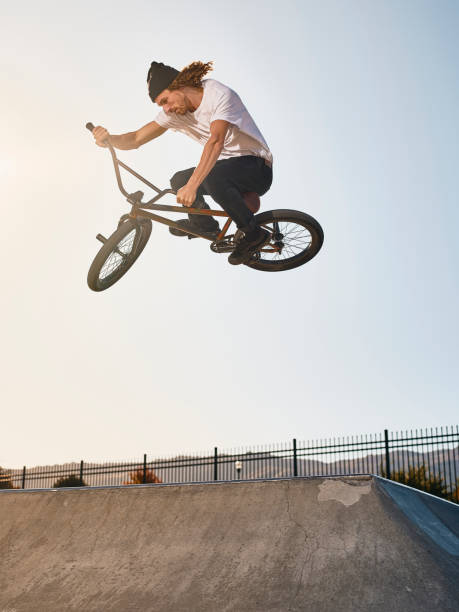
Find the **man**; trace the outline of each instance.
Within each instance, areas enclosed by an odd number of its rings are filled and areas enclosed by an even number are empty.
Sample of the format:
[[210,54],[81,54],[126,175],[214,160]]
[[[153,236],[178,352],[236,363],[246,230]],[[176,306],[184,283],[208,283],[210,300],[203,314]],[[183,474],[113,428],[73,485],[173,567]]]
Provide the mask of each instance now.
[[[182,132],[205,146],[198,166],[177,172],[170,180],[171,186],[177,193],[177,202],[187,207],[210,209],[202,196],[209,195],[227,212],[242,232],[242,237],[227,260],[232,264],[247,263],[254,252],[262,248],[269,240],[270,233],[256,225],[253,214],[246,205],[242,196],[243,192],[255,192],[262,195],[268,191],[272,182],[272,155],[265,140],[236,92],[214,79],[202,79],[212,67],[212,63],[193,62],[181,71],[157,62],[152,62],[147,77],[149,97],[162,108],[155,120],[136,131],[117,136],[111,135],[99,125],[93,132],[98,146],[106,146],[102,143],[107,137],[115,148],[122,149],[136,148],[163,134],[167,129]],[[188,215],[189,219],[177,222],[185,229],[191,229],[206,233],[209,237],[216,237],[219,231],[219,225],[213,217],[200,215]],[[174,228],[169,228],[172,235],[183,236],[188,235]]]

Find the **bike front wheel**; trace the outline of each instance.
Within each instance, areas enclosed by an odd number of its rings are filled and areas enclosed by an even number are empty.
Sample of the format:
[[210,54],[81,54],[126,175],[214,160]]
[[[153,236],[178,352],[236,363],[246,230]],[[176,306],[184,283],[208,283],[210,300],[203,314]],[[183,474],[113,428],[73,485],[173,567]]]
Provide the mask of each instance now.
[[149,219],[136,220],[128,219],[120,225],[116,231],[106,240],[93,261],[88,272],[87,281],[89,288],[95,291],[102,291],[108,288],[118,281],[129,269],[134,263],[142,252],[151,234],[152,224]]
[[245,265],[254,269],[264,271],[282,271],[292,269],[302,265],[309,261],[318,253],[322,246],[324,238],[322,227],[313,217],[300,211],[279,209],[261,213],[255,216],[257,224],[271,232],[271,240],[259,252],[255,253],[253,259]]

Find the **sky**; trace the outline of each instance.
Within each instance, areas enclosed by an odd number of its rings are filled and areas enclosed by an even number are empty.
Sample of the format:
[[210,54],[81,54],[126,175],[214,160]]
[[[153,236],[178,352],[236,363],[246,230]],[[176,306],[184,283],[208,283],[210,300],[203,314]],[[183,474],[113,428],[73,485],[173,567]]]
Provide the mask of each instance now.
[[[458,424],[458,265],[459,49],[459,5],[456,1],[412,0],[233,1],[209,0],[168,4],[154,1],[42,2],[0,2],[2,96],[0,100],[3,265],[0,270],[2,333],[0,404],[2,428],[0,466],[11,468],[78,461],[104,461],[166,456],[288,441]],[[106,292],[94,293],[86,285],[86,272],[99,247],[95,234],[109,235],[128,206],[117,187],[108,151],[95,146],[85,125],[89,120],[117,135],[134,130],[153,120],[159,109],[147,98],[146,73],[153,59],[181,69],[194,60],[215,62],[210,75],[238,92],[274,154],[273,185],[262,199],[262,210],[293,208],[309,213],[323,225],[325,244],[316,258],[298,269],[272,274],[227,264],[226,255],[212,254],[206,241],[173,238],[165,227],[155,223],[148,246],[128,274]],[[162,189],[176,171],[198,165],[202,148],[186,136],[170,131],[135,151],[119,151],[119,157]],[[125,181],[130,192],[142,188],[134,179]]]

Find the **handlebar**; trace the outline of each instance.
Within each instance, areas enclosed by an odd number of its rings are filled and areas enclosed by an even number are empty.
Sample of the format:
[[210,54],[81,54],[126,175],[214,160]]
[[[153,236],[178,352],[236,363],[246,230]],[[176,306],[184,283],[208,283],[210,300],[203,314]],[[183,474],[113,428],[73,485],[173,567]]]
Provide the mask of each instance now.
[[[120,174],[119,167],[120,165],[122,167],[160,195],[162,195],[169,193],[175,194],[176,192],[171,189],[162,190],[151,183],[117,158],[115,151],[111,143],[107,139],[102,142],[106,144],[111,154],[117,181],[121,193],[131,201],[131,195],[126,192],[123,186]],[[88,122],[85,127],[92,132],[96,128],[92,122]],[[141,193],[140,191],[135,193]]]
[[[107,139],[102,142],[106,144],[110,151],[112,158],[116,175],[118,186],[121,192],[125,197],[129,197],[129,194],[125,190],[123,186],[119,170],[119,165],[120,163],[117,157],[113,147]],[[88,122],[85,127],[92,132],[96,128],[92,122]]]

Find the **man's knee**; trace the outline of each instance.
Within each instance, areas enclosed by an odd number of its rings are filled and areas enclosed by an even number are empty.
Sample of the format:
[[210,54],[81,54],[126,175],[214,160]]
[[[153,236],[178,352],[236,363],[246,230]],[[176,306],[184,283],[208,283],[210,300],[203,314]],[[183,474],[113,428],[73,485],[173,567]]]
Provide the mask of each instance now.
[[182,186],[186,185],[193,172],[195,168],[188,169],[176,172],[171,178],[170,181],[171,188],[175,191],[178,191]]

